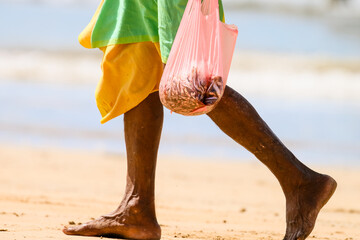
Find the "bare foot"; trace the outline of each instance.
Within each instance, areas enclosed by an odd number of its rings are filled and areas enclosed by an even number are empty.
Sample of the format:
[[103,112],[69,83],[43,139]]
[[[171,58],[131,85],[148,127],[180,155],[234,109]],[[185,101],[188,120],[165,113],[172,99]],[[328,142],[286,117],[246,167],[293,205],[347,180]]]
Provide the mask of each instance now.
[[286,234],[283,240],[302,240],[307,238],[313,229],[314,227],[317,216],[322,207],[326,204],[333,194],[336,188],[337,184],[335,180],[329,176],[319,174],[311,181],[307,184],[301,185],[295,190],[291,193],[287,194],[286,199],[286,219],[287,223]]
[[142,225],[135,225],[120,223],[117,219],[105,217],[99,217],[101,218],[76,226],[71,226],[63,228],[63,232],[68,235],[94,236],[114,237],[119,238],[131,239],[142,240],[156,240],[160,239],[161,231],[159,225],[148,226]]
[[63,229],[63,232],[68,235],[95,236],[113,237],[120,238],[142,240],[156,240],[160,239],[161,235],[161,231],[160,227],[157,222],[156,217],[148,217],[149,215],[145,213],[146,211],[141,211],[133,207],[123,210],[116,210],[115,212],[92,221],[76,226],[68,226]]

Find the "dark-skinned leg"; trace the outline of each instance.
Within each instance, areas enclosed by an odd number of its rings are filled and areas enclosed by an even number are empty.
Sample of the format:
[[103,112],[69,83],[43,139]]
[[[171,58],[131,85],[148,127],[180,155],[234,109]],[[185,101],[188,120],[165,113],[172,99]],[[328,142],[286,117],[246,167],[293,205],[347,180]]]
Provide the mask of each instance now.
[[156,219],[154,197],[154,187],[156,162],[163,121],[163,108],[159,98],[158,91],[149,95],[144,101],[124,115],[125,140],[126,144],[128,169],[127,170],[127,183],[124,197],[119,207],[113,212],[93,221],[77,226],[64,228],[64,233],[71,235],[96,236],[111,236],[132,239],[160,239],[161,231]]
[[305,239],[309,235],[313,228],[318,214],[320,210],[330,198],[336,189],[336,181],[329,176],[320,174],[310,169],[298,160],[284,145],[276,136],[258,114],[248,101],[230,87],[226,87],[224,95],[214,110],[207,115],[218,125],[221,130],[252,153],[263,163],[268,167],[278,180],[282,188],[286,198],[286,218],[287,224],[286,233],[284,239],[289,240]]

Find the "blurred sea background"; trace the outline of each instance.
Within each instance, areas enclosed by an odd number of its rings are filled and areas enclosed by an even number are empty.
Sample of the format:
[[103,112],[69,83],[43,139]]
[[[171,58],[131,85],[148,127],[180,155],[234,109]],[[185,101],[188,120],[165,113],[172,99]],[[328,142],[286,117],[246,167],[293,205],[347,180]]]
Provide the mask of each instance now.
[[[227,84],[236,89],[250,101],[273,130],[299,159],[309,164],[348,166],[360,166],[360,0],[223,0],[227,23],[238,25],[239,33],[235,55]],[[117,118],[103,125],[100,124],[100,115],[95,104],[94,91],[100,76],[101,51],[97,50],[86,50],[77,43],[77,36],[90,20],[98,4],[99,0],[0,0],[0,144],[8,144],[38,148],[59,148],[90,151],[98,151],[111,154],[125,154],[122,117]],[[165,120],[159,154],[165,156],[178,156],[205,160],[234,161],[254,159],[252,155],[221,132],[206,116],[188,117],[172,114],[165,108]]]

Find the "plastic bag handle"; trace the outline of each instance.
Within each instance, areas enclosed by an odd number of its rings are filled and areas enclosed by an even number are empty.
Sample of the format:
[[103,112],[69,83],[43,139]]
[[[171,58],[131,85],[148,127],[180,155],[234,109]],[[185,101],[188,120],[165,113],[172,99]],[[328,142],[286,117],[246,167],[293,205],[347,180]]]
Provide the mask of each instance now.
[[195,4],[197,5],[198,3],[201,7],[201,11],[206,17],[206,15],[219,14],[219,1],[217,0],[189,0],[186,8],[184,12],[184,14],[190,14],[195,6]]
[[206,15],[219,14],[219,1],[217,0],[202,0],[201,9],[203,14]]

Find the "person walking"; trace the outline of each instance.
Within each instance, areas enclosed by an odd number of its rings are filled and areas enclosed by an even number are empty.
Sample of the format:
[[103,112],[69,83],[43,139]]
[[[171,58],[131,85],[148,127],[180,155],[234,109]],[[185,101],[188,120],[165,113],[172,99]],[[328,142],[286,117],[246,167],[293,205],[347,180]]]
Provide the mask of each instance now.
[[[188,0],[102,0],[92,20],[79,37],[80,43],[87,48],[100,48],[104,53],[102,64],[103,74],[96,91],[97,104],[102,116],[102,124],[124,113],[124,131],[128,166],[125,193],[118,207],[112,212],[89,222],[76,226],[67,226],[62,231],[68,235],[97,236],[109,236],[140,240],[161,238],[161,229],[157,221],[155,209],[155,169],[163,122],[163,107],[160,101],[158,92],[159,82],[186,5]],[[334,193],[337,183],[332,177],[315,172],[297,159],[272,131],[248,101],[231,87],[226,86],[223,96],[215,108],[206,115],[226,134],[257,157],[272,172],[279,182],[286,199],[286,229],[284,240],[292,240],[305,239],[313,230],[318,213]],[[219,0],[219,18],[223,21],[224,17],[222,4]]]

